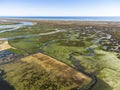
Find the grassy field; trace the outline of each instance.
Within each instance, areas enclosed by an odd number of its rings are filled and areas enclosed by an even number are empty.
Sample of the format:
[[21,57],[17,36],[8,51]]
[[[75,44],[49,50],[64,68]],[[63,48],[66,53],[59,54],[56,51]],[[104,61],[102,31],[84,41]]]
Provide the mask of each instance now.
[[[62,46],[58,44],[54,44],[44,47],[43,48],[44,53],[45,53],[55,58],[56,58],[61,61],[72,66],[73,66],[70,60],[69,59],[69,54],[70,54],[75,51],[81,52],[85,50],[86,49],[76,47],[72,47]],[[62,57],[62,58],[61,59],[61,57]]]
[[[119,77],[120,67],[120,61],[117,57],[115,53],[103,51],[101,50],[97,50],[95,51],[96,55],[94,57],[82,56],[76,56],[76,58],[80,60],[81,64],[85,67],[87,72],[94,72],[98,77],[99,78],[105,82],[111,87],[114,89],[112,90],[120,90],[117,88],[120,88],[120,81],[119,83],[120,79]],[[104,90],[110,90],[108,89],[101,89]]]

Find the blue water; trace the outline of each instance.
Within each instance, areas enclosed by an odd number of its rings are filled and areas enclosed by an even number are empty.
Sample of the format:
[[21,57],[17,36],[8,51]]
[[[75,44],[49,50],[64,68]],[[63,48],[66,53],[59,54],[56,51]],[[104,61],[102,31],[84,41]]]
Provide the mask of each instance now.
[[0,17],[1,18],[13,18],[26,19],[39,20],[73,20],[77,21],[75,20],[80,21],[120,21],[120,17],[73,17],[67,16],[69,17],[65,16],[67,17],[62,17],[60,16],[61,17],[53,16],[45,16],[47,17],[42,16],[38,17],[37,15],[37,17],[33,16],[32,17],[28,16],[29,17],[25,16],[26,17],[19,16],[15,17],[17,16],[12,16],[8,17],[7,15],[7,17],[3,16],[5,17]]

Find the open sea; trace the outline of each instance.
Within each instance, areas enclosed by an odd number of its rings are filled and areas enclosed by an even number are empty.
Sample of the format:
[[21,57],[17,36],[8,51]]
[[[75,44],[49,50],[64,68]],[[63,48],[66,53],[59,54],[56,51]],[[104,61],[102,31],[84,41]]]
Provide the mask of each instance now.
[[66,17],[60,16],[39,16],[41,17],[35,16],[24,16],[26,17],[20,16],[0,16],[0,18],[13,18],[24,19],[37,20],[69,20],[82,21],[120,21],[120,17],[119,16],[115,17],[75,17],[67,16],[69,17],[65,16]]

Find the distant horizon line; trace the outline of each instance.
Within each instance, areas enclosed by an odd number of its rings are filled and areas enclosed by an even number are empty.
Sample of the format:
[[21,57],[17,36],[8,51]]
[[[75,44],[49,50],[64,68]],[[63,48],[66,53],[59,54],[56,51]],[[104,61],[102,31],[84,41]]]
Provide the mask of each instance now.
[[27,19],[40,20],[73,20],[80,21],[78,20],[89,21],[120,21],[120,16],[0,16],[0,19]]
[[120,16],[0,16],[1,17],[120,17]]

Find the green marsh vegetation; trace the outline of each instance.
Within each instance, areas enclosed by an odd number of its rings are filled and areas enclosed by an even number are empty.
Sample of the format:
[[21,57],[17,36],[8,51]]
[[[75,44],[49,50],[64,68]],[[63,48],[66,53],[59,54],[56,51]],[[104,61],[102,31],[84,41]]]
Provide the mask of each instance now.
[[22,27],[14,31],[13,30],[11,34],[11,32],[0,33],[0,37],[2,38],[3,36],[3,38],[12,37],[24,35],[28,35],[37,34],[44,33],[48,32],[55,31],[56,28],[53,27],[45,24],[38,23],[32,26],[28,26],[30,27],[26,26]]
[[[114,90],[118,90],[119,86],[119,82],[120,80],[119,75],[120,59],[116,57],[115,53],[111,52],[103,51],[101,48],[101,46],[96,46],[98,47],[94,48],[95,55],[93,56],[84,56],[84,54],[88,54],[89,52],[87,49],[88,47],[93,45],[94,41],[99,38],[100,38],[100,35],[99,34],[95,34],[92,30],[90,34],[80,34],[85,31],[84,30],[80,30],[81,26],[78,27],[78,24],[77,27],[74,23],[73,25],[69,24],[61,24],[55,23],[57,24],[45,23],[44,21],[43,25],[41,22],[33,26],[28,27],[24,27],[12,32],[13,33],[7,32],[0,34],[1,37],[12,37],[22,35],[29,35],[43,33],[54,31],[57,29],[64,29],[68,31],[66,32],[61,32],[49,35],[39,36],[38,37],[22,38],[11,40],[9,42],[10,45],[16,48],[15,50],[11,49],[9,49],[13,52],[21,54],[21,55],[34,53],[39,52],[40,49],[42,52],[43,53],[53,57],[73,67],[75,67],[73,63],[71,62],[69,58],[70,57],[69,55],[74,52],[78,52],[78,54],[74,55],[75,58],[80,61],[80,65],[82,65],[85,69],[85,71],[89,73],[93,73],[99,78],[97,83],[93,90],[113,90],[110,88],[114,88]],[[119,32],[117,32],[117,35],[114,33],[112,34],[116,37],[118,37],[119,36]],[[97,30],[101,29],[101,27],[97,27],[96,25]],[[25,83],[29,83],[27,82],[25,81]],[[15,85],[15,87],[17,86],[19,85]],[[33,86],[30,87],[34,88]],[[104,27],[102,28],[103,30],[104,28]],[[94,29],[95,28],[91,29],[94,30]],[[33,70],[35,68],[34,66]],[[24,70],[22,71],[27,71],[25,70]],[[104,83],[105,87],[103,85]],[[116,83],[117,81],[117,85]]]

